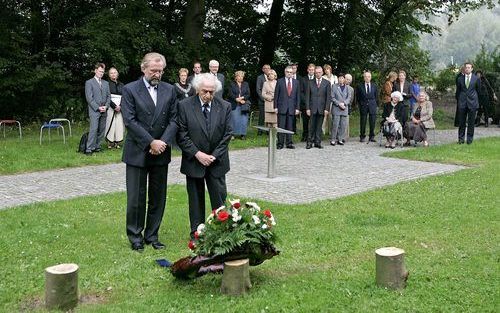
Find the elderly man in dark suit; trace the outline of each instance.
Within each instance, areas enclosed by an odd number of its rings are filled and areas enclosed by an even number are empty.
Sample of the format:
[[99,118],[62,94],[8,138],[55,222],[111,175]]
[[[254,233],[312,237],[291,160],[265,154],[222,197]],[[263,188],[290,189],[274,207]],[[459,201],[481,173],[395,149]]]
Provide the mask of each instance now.
[[327,80],[323,78],[323,70],[321,66],[316,66],[314,70],[314,79],[308,81],[306,86],[305,99],[306,114],[309,118],[309,128],[306,149],[311,149],[313,144],[318,148],[322,148],[321,142],[322,130],[322,125],[324,117],[327,116],[330,105],[332,101],[331,90],[331,83]]
[[[300,94],[300,90],[299,81],[292,77],[293,73],[292,67],[288,66],[285,70],[285,77],[278,80],[276,85],[274,101],[274,107],[278,115],[278,127],[288,130],[293,131],[294,116],[299,114]],[[277,149],[283,149],[286,140],[286,147],[289,149],[294,149],[294,147],[291,134],[278,133],[278,138]]]
[[102,63],[97,63],[94,70],[95,76],[85,82],[85,94],[88,105],[88,110],[90,123],[89,132],[85,154],[89,155],[95,152],[101,151],[101,143],[105,136],[106,120],[106,112],[110,105],[110,93],[109,82],[102,80],[106,66]]
[[[262,67],[262,71],[263,73],[257,77],[256,84],[256,90],[258,97],[258,104],[259,112],[258,125],[263,126],[264,124],[265,109],[264,106],[264,99],[262,93],[263,86],[264,84],[267,80],[267,75],[271,69],[269,64],[264,64]],[[262,135],[263,131],[259,129],[257,135]]]
[[363,75],[364,82],[357,86],[356,96],[358,103],[360,111],[360,142],[364,142],[366,135],[366,126],[367,118],[369,115],[369,142],[376,142],[374,133],[376,118],[377,111],[377,107],[378,91],[376,85],[371,82],[371,71],[365,71]]
[[458,100],[457,114],[459,123],[458,138],[458,143],[463,144],[465,138],[466,126],[467,124],[467,144],[471,144],[473,142],[475,118],[479,104],[478,95],[480,91],[481,85],[480,79],[476,75],[472,73],[473,67],[472,63],[466,62],[464,65],[464,75],[458,77],[457,82],[457,90],[456,92]]
[[[124,123],[128,131],[122,159],[126,164],[127,210],[126,222],[127,233],[132,249],[141,252],[144,248],[144,243],[151,244],[154,249],[162,249],[166,247],[158,240],[158,231],[163,217],[166,200],[168,165],[171,159],[171,146],[174,142],[177,129],[176,119],[177,101],[175,90],[172,85],[160,81],[166,64],[164,56],[157,53],[147,53],[141,63],[141,69],[144,75],[136,81],[127,84],[123,89],[122,108]],[[149,199],[146,212],[146,195]]]
[[214,96],[222,87],[220,82],[212,74],[202,74],[193,79],[193,85],[197,92],[197,95],[184,99],[179,103],[177,123],[178,127],[177,142],[182,151],[181,173],[186,174],[186,186],[188,195],[191,238],[193,238],[198,225],[205,222],[205,182],[207,187],[210,199],[211,207],[215,209],[223,205],[226,199],[227,193],[225,175],[230,169],[228,146],[232,136],[231,107],[230,103]]

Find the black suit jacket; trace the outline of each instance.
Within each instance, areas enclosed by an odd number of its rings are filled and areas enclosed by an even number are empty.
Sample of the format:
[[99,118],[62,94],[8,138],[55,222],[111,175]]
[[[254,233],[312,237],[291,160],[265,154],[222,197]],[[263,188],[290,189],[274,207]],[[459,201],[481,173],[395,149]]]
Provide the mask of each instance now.
[[274,101],[274,108],[278,108],[278,114],[282,114],[295,115],[295,110],[299,110],[300,96],[300,90],[299,81],[292,78],[292,91],[290,96],[288,96],[285,78],[280,78],[277,82],[275,90]]
[[237,103],[235,99],[239,97],[239,96],[243,96],[246,102],[250,99],[250,90],[248,82],[244,81],[241,84],[241,90],[239,87],[237,83],[233,81],[234,82],[231,82],[228,94],[228,99],[230,102],[233,110],[241,103]]
[[[125,142],[122,161],[129,165],[140,167],[168,165],[171,159],[171,151],[170,146],[174,143],[177,130],[176,118],[177,106],[177,101],[175,92],[173,86],[164,82],[160,82],[157,91],[157,104],[155,105],[146,87],[142,77],[138,80],[130,83],[124,86],[121,104],[124,123],[127,129],[127,136]],[[161,154],[157,156],[149,154],[150,144],[154,139],[159,139],[167,143],[169,147]]]
[[[403,85],[403,97],[405,101],[406,99],[408,102],[412,95],[411,90],[411,84],[410,82],[405,80],[404,84]],[[401,92],[401,85],[399,81],[400,80],[396,80],[393,85],[393,91],[397,91]]]
[[[394,108],[395,113],[395,117],[402,125],[405,118],[404,115],[405,110],[404,109],[404,105],[402,102],[398,102]],[[387,103],[385,103],[383,109],[381,125],[385,122],[387,117],[389,117],[393,109],[391,102]]]
[[306,104],[305,110],[311,110],[311,114],[318,114],[323,115],[325,110],[329,110],[329,106],[332,101],[331,85],[329,81],[325,79],[321,79],[321,83],[318,89],[316,78],[312,80],[308,80],[306,94],[305,92]]
[[366,93],[365,82],[361,82],[363,83],[358,84],[356,92],[356,97],[359,107],[365,107],[367,106],[370,113],[371,114],[376,114],[378,94],[378,90],[376,85],[372,83],[370,83],[370,91],[368,94]]
[[[198,95],[195,95],[179,102],[177,123],[178,125],[177,142],[182,151],[181,173],[190,177],[201,178],[210,173],[213,177],[220,177],[226,174],[230,170],[230,165],[228,151],[228,145],[232,137],[231,108],[230,103],[222,99],[216,97],[212,100],[210,114],[210,130],[207,130],[205,119],[202,111],[201,102]],[[208,167],[203,166],[196,158],[195,155],[199,151],[215,156],[216,160]]]
[[456,91],[458,103],[458,107],[461,108],[477,109],[479,105],[478,94],[480,93],[481,85],[480,79],[476,75],[471,73],[471,79],[469,84],[469,88],[466,87],[465,80],[465,75],[460,76],[457,80],[457,91]]

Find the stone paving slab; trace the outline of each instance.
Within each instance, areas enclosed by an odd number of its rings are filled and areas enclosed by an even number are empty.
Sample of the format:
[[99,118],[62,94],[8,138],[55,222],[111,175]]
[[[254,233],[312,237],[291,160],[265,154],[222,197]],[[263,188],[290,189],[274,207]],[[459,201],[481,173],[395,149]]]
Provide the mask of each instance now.
[[[343,146],[331,146],[325,144],[325,148],[306,150],[304,144],[297,144],[297,150],[284,149],[277,152],[277,167],[278,175],[285,178],[280,181],[263,181],[255,177],[264,177],[267,172],[267,148],[258,148],[235,151],[230,151],[231,169],[227,176],[228,192],[237,195],[276,202],[295,204],[327,199],[332,199],[414,179],[453,172],[465,168],[461,166],[387,158],[380,155],[387,151],[374,143],[367,144],[357,142],[356,138],[352,138]],[[125,191],[125,164],[113,164],[46,171],[23,174],[0,176],[0,209],[38,202],[72,198],[81,196],[103,194],[113,192]],[[170,164],[168,179],[169,184],[185,184],[184,175],[180,174],[180,157],[175,157]],[[457,131],[453,130],[436,131],[436,143],[431,143],[434,135],[430,134],[431,145],[456,141]],[[476,128],[475,137],[500,136],[500,128]]]

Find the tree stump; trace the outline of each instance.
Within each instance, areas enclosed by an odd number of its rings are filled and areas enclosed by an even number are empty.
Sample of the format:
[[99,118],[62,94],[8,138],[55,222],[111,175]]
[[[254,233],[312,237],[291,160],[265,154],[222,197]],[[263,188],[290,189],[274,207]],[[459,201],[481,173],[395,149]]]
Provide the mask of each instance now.
[[222,280],[221,287],[221,293],[229,295],[238,295],[245,294],[251,287],[251,283],[249,273],[249,259],[240,259],[242,260],[228,261],[224,263],[224,267]]
[[409,272],[406,270],[404,262],[404,250],[394,247],[385,247],[376,250],[376,284],[381,287],[392,289],[401,289],[405,288]]
[[74,264],[61,264],[45,268],[45,277],[46,281],[45,288],[45,305],[47,309],[57,309],[66,311],[76,307],[78,300],[78,265]]

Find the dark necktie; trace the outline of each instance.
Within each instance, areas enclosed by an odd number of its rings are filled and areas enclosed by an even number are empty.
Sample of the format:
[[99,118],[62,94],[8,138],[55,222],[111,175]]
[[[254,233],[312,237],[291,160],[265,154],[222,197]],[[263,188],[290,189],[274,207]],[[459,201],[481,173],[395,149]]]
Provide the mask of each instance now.
[[287,92],[288,96],[291,96],[292,88],[291,79],[288,79],[287,88]]
[[209,103],[204,103],[203,106],[203,116],[204,114],[207,130],[211,129],[210,128],[210,118]]

